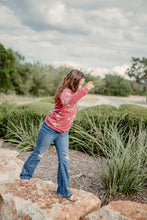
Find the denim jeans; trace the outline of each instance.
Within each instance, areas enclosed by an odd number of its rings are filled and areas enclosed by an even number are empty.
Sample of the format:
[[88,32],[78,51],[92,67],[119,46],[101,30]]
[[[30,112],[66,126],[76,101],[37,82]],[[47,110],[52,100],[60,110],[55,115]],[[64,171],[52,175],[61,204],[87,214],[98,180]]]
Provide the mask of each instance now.
[[56,131],[51,128],[43,121],[43,122],[39,131],[36,146],[34,150],[30,155],[26,161],[23,166],[22,171],[20,174],[20,178],[30,180],[30,178],[32,178],[34,171],[41,159],[41,158],[46,150],[51,144],[53,141],[54,143],[57,151],[58,157],[58,167],[57,184],[58,182],[57,194],[60,196],[68,198],[72,195],[69,189],[68,189],[70,181],[69,180],[68,167],[69,169],[69,150],[68,152],[69,146],[69,135],[68,131],[64,133],[61,133]]

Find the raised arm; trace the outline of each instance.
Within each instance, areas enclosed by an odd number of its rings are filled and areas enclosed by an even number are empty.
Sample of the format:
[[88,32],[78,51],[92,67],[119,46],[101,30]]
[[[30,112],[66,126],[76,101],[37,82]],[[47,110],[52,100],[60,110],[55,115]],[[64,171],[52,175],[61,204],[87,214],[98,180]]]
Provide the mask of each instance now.
[[89,90],[86,86],[82,88],[76,92],[72,94],[71,90],[67,88],[63,90],[59,97],[60,97],[61,102],[63,105],[68,104],[74,104],[80,99],[88,93],[90,89]]

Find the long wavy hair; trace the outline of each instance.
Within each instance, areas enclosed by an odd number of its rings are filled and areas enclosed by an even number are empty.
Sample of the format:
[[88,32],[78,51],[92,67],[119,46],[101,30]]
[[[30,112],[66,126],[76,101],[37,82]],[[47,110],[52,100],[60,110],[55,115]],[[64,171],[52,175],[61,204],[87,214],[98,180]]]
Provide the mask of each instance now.
[[80,80],[84,78],[86,78],[86,77],[83,72],[82,72],[78,70],[74,69],[70,71],[64,78],[62,82],[59,86],[54,97],[54,100],[56,104],[59,100],[59,96],[62,91],[66,88],[70,88],[73,92],[76,92],[78,89]]

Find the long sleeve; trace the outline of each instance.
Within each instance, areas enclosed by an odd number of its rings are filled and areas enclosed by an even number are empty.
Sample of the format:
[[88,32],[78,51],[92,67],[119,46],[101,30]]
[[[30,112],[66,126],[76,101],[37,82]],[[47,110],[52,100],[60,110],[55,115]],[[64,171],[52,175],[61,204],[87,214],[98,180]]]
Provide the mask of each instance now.
[[60,95],[59,97],[60,97],[61,102],[63,105],[68,104],[75,104],[75,103],[89,92],[89,90],[86,86],[82,88],[76,92],[72,94],[71,90],[68,88],[64,89]]

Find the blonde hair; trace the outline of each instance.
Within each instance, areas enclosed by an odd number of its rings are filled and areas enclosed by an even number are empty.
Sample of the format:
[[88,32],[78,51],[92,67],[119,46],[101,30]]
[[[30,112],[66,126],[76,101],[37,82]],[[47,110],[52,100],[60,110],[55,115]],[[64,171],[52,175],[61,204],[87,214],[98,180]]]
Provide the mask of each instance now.
[[59,96],[62,91],[66,88],[70,88],[73,92],[76,92],[78,89],[80,80],[84,78],[86,78],[86,77],[83,72],[82,72],[78,70],[74,69],[70,71],[64,78],[62,82],[59,86],[54,97],[54,100],[56,104],[59,100]]

